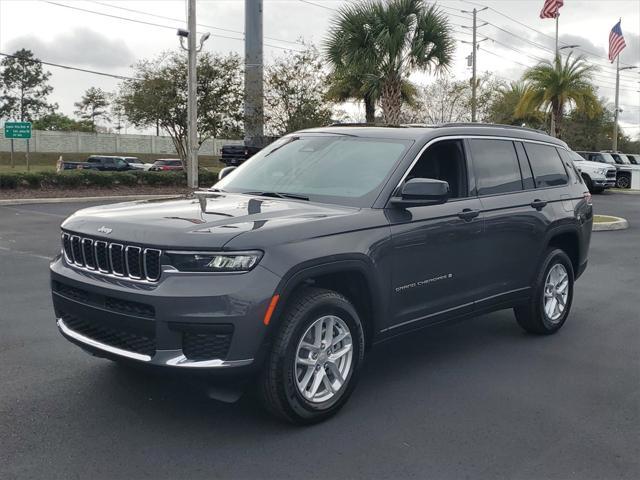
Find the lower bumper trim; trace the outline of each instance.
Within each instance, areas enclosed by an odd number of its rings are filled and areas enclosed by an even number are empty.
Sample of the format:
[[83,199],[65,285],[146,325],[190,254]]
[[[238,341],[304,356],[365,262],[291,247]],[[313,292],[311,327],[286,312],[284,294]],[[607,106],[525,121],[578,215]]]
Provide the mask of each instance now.
[[254,359],[230,360],[215,359],[194,361],[187,359],[181,350],[157,350],[155,356],[151,356],[117,348],[92,339],[69,328],[64,322],[62,318],[57,318],[57,324],[58,328],[63,335],[80,343],[99,350],[128,359],[144,362],[153,365],[170,367],[191,368],[223,368],[247,366],[253,363]]

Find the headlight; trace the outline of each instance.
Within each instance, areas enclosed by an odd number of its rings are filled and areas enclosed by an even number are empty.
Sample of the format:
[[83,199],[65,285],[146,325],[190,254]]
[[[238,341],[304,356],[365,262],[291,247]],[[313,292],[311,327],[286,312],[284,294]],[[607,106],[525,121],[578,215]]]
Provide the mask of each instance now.
[[606,174],[608,170],[607,168],[602,168],[604,169],[601,169],[599,173],[602,175],[606,175]]
[[191,272],[244,272],[249,271],[256,266],[262,256],[262,252],[258,251],[246,251],[240,252],[167,252],[171,265],[180,271]]

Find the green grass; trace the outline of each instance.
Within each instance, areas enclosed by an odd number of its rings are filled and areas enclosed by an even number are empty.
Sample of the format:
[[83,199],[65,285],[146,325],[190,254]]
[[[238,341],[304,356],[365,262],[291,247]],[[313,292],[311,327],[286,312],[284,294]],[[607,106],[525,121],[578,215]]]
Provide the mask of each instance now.
[[610,216],[606,215],[594,215],[594,222],[597,223],[606,223],[618,221],[621,220],[617,217]]

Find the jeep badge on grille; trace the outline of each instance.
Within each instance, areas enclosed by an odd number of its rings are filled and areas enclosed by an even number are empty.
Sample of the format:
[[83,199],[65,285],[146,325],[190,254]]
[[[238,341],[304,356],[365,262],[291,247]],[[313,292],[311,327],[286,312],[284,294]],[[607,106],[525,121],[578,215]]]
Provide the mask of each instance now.
[[112,233],[113,229],[109,228],[105,226],[101,226],[97,231],[100,233],[108,234]]

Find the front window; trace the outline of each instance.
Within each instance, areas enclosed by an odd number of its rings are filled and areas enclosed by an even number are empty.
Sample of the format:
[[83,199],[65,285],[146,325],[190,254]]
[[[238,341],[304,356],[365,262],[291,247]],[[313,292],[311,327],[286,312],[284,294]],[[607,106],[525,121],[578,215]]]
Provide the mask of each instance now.
[[599,153],[600,158],[602,158],[603,159],[599,161],[603,161],[606,163],[612,164],[616,164],[617,163],[614,159],[611,154],[607,153]]
[[284,137],[255,155],[235,172],[217,183],[216,187],[226,191],[244,193],[264,193],[305,197],[314,201],[364,207],[372,204],[394,167],[403,156],[412,142],[405,140],[355,137],[351,135],[319,134],[309,133]]

